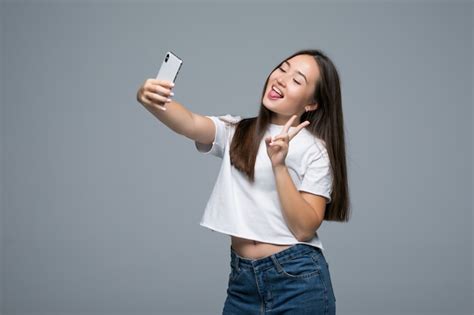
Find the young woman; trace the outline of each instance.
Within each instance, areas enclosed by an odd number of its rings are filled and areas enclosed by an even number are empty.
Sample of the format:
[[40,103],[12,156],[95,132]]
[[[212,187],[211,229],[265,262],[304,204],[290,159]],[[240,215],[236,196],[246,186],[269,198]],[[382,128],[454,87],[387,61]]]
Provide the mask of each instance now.
[[349,221],[349,198],[345,154],[344,127],[339,76],[333,62],[320,50],[310,49],[299,51],[286,58],[271,72],[264,85],[258,117],[244,118],[228,114],[220,116],[204,116],[191,112],[178,102],[171,100],[173,83],[149,78],[137,91],[137,100],[163,123],[176,132],[194,140],[197,151],[222,158],[221,169],[200,223],[204,227],[230,236],[230,271],[226,298],[222,314],[336,314],[335,297],[329,269],[317,231],[323,221]]

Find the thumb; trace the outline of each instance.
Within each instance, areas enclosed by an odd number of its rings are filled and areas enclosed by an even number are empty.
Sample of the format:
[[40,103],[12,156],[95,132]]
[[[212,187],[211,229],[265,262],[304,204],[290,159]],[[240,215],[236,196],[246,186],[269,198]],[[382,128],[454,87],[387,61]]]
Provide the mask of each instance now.
[[270,143],[272,138],[271,137],[271,136],[265,138],[265,142],[268,146]]

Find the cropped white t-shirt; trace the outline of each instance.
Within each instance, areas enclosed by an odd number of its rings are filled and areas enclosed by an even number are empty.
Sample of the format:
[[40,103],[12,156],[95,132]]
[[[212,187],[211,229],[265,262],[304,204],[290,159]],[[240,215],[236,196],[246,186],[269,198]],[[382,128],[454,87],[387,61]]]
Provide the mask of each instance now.
[[[231,142],[235,129],[235,123],[241,120],[241,116],[233,116],[229,114],[221,116],[208,116],[214,123],[216,127],[215,139],[212,144],[203,144],[195,141],[195,146],[198,151],[204,154],[210,154],[221,158],[222,162],[218,176],[200,222],[200,225],[217,232],[263,242],[284,245],[291,245],[299,243],[307,244],[324,249],[316,230],[314,237],[310,241],[304,242],[298,241],[289,229],[283,216],[270,159],[266,151],[266,145],[263,138],[260,145],[255,164],[255,182],[251,183],[244,174],[231,165],[229,151]],[[330,203],[332,187],[332,175],[328,155],[323,141],[317,138],[304,128],[289,142],[289,148],[285,161],[288,170],[297,190],[308,192],[326,197],[326,203]],[[274,136],[282,132],[283,125],[270,124],[265,134]]]

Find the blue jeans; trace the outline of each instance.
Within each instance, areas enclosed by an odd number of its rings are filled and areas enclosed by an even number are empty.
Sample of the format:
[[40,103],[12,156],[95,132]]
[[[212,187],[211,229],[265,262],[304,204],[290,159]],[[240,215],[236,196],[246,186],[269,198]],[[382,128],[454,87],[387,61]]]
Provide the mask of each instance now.
[[320,248],[304,244],[295,244],[290,247],[274,254],[260,259],[249,259],[239,256],[230,245],[230,272],[228,282],[227,297],[224,304],[223,315],[255,315],[259,314],[288,315],[334,315],[336,311],[335,298],[327,262]]

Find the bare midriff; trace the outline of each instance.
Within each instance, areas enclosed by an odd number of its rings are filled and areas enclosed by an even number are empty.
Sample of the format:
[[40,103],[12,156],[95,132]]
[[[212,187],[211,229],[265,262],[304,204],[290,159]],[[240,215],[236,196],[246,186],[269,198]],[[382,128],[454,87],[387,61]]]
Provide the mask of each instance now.
[[267,257],[288,248],[293,245],[280,245],[268,243],[261,242],[253,240],[242,238],[231,235],[231,245],[233,250],[240,256],[244,258],[251,259],[259,259]]

